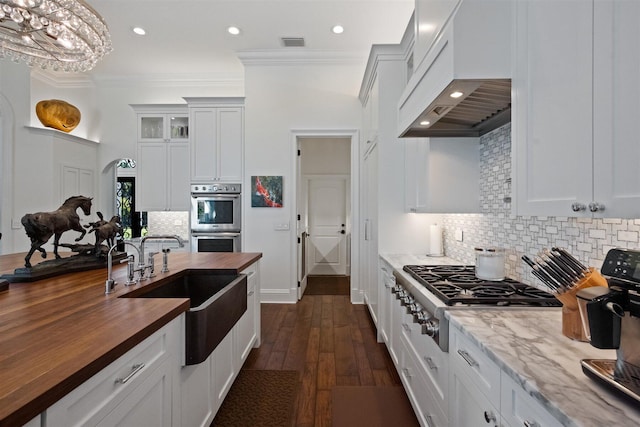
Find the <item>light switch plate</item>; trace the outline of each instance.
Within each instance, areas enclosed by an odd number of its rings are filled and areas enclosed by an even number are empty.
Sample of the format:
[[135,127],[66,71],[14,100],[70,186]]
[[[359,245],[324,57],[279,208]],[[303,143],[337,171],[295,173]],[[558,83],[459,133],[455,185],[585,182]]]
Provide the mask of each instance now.
[[461,229],[456,229],[455,232],[455,240],[461,242],[463,241],[463,230]]

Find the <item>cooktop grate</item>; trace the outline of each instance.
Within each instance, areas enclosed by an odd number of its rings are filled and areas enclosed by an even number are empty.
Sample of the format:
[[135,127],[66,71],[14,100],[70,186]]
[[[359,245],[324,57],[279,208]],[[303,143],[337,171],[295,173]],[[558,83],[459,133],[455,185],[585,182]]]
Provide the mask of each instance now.
[[407,265],[402,268],[421,284],[435,295],[447,305],[466,304],[479,304],[505,306],[509,305],[522,306],[539,306],[546,307],[561,306],[560,302],[551,294],[536,288],[508,278],[498,282],[479,279],[475,276],[475,267],[462,265],[447,266],[443,265],[430,266],[424,265]]

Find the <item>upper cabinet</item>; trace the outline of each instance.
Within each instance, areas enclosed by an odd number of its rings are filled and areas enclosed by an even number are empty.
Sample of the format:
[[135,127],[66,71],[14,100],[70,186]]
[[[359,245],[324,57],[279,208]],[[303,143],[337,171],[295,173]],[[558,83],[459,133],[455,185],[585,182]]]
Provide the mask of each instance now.
[[640,159],[640,146],[637,142],[636,123],[640,113],[640,84],[637,77],[640,66],[640,50],[636,49],[640,41],[640,2],[631,0],[570,2],[562,1],[519,1],[515,3],[512,149],[515,187],[514,210],[517,215],[538,215],[592,217],[640,217],[640,175],[636,173]]
[[138,135],[136,175],[136,208],[140,211],[188,211],[190,207],[189,168],[189,144],[188,140],[189,128],[188,111],[186,105],[131,105],[137,116],[137,131]]
[[[178,141],[187,142],[189,135],[189,120],[188,113],[183,105],[179,107],[185,111],[165,113],[160,112],[156,113],[150,112],[138,114],[138,136],[137,140],[140,142],[167,142]],[[134,106],[134,109],[140,107],[144,108],[144,106]],[[170,108],[170,106],[161,108]]]
[[215,181],[232,182],[241,182],[243,177],[244,121],[244,98],[185,98],[189,106],[189,117],[191,128],[190,136],[191,160],[191,174],[190,178],[193,183],[203,183]]

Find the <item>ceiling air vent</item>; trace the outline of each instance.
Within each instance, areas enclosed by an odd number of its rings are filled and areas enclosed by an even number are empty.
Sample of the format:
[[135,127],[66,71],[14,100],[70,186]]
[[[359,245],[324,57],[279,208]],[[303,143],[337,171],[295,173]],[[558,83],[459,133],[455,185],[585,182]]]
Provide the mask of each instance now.
[[304,38],[300,37],[282,37],[281,39],[284,47],[304,47],[305,45]]

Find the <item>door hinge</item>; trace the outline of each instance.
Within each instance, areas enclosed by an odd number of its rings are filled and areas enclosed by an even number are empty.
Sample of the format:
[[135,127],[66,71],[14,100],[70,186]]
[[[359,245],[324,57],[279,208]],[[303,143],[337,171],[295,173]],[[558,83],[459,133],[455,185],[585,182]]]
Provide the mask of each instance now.
[[301,283],[299,280],[297,283],[298,288],[299,287],[301,287]]
[[300,244],[301,243],[301,239],[299,236],[297,239],[297,243]]
[[297,216],[297,220],[300,221],[301,220],[301,216],[299,213]]
[[297,151],[297,155],[300,156],[301,156],[301,151],[299,148]]

